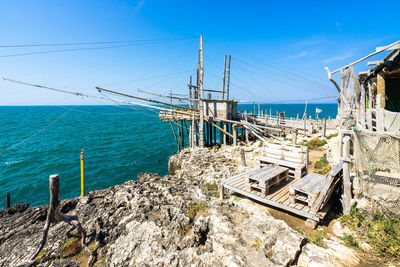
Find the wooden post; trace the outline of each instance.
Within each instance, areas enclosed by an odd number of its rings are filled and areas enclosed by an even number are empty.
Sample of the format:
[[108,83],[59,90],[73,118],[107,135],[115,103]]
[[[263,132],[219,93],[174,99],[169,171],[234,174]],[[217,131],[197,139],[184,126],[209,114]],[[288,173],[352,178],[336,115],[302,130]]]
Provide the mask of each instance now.
[[82,149],[80,154],[81,176],[81,196],[84,196],[85,194],[85,187],[84,170],[84,150]]
[[224,199],[224,188],[222,184],[219,184],[218,187],[219,195],[219,199],[222,200]]
[[184,129],[183,120],[181,120],[181,147],[183,150],[185,146],[184,141]]
[[10,194],[11,193],[7,192],[6,199],[6,208],[10,208]]
[[382,95],[380,94],[377,95],[377,99],[376,118],[376,124],[377,132],[381,133],[384,132],[384,110],[381,105],[382,103],[382,99],[381,101]]
[[204,116],[203,99],[204,95],[203,84],[204,71],[203,60],[203,38],[201,34],[200,37],[200,44],[199,55],[198,76],[197,75],[198,82],[197,87],[200,91],[199,100],[199,113],[200,117],[199,132],[200,138],[199,143],[199,147],[203,148],[204,146]]
[[[377,74],[377,96],[380,95],[381,97],[379,103],[381,108],[385,108],[385,82],[384,75],[382,72]],[[377,100],[377,104],[378,106],[378,102]]]
[[292,141],[295,146],[297,143],[297,129],[293,132],[293,136]]
[[[227,143],[227,136],[224,132],[223,144],[226,145]],[[226,133],[228,129],[227,128],[227,124],[229,123],[224,123],[223,125],[223,129]]]
[[231,59],[231,55],[229,55],[228,62],[227,77],[227,82],[226,95],[226,99],[229,100],[229,96],[230,80],[230,67]]
[[322,138],[323,136],[325,139],[326,135],[326,120],[324,117],[323,122]]
[[360,101],[361,103],[360,107],[361,115],[360,121],[361,119],[361,129],[366,129],[366,100],[365,93],[365,89],[362,85],[361,90],[361,97]]
[[[221,145],[224,144],[224,135],[223,131],[220,130],[220,143]],[[224,124],[221,120],[220,124],[220,128],[223,128],[224,129],[223,123]]]
[[350,136],[346,133],[343,138],[344,143],[343,144],[343,189],[344,187],[342,198],[343,214],[347,214],[350,212],[351,206],[351,191],[350,170]]
[[246,166],[245,153],[244,149],[242,147],[240,151],[241,159],[241,166],[245,167]]
[[217,131],[215,126],[214,128],[211,124],[211,127],[213,131],[213,144],[216,145],[217,144],[217,140],[216,135],[217,137]]
[[237,126],[236,124],[232,124],[232,128],[233,140],[233,145],[236,146],[237,146]]
[[226,99],[225,98],[225,87],[226,71],[226,61],[227,57],[225,54],[224,59],[224,66],[223,79],[222,94],[222,100]]

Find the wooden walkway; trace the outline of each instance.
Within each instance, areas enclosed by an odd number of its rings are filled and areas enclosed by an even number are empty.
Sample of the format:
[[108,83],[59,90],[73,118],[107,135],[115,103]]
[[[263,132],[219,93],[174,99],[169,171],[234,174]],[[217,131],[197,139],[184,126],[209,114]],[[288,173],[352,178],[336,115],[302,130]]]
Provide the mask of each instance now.
[[222,181],[221,183],[224,188],[228,189],[254,200],[261,202],[270,206],[278,208],[300,216],[306,218],[314,220],[318,222],[324,218],[329,210],[331,203],[330,203],[317,212],[312,212],[306,204],[302,203],[291,203],[289,192],[289,185],[296,181],[293,177],[289,177],[289,181],[284,181],[280,184],[272,187],[271,188],[265,197],[261,192],[253,190],[250,191],[246,185],[247,176],[249,172],[244,172],[246,173],[239,174]]

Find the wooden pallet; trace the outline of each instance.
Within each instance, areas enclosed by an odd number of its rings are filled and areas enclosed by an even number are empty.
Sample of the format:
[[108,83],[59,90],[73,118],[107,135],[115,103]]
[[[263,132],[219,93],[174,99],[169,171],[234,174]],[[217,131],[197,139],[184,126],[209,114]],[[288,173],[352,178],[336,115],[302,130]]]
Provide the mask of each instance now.
[[301,179],[297,181],[289,186],[289,191],[291,198],[291,202],[294,203],[298,202],[302,202],[306,203],[309,208],[310,208],[317,198],[320,192],[321,185],[325,182],[325,176],[320,174],[314,173],[310,173]]
[[342,171],[343,167],[341,162],[331,170],[327,175],[323,175],[314,173],[309,174],[289,186],[289,191],[291,198],[291,203],[301,202],[306,203],[309,208],[313,211],[317,211],[324,205],[329,201],[334,191],[341,180],[342,176]]
[[275,165],[269,165],[259,169],[255,172],[250,173],[246,176],[247,180],[247,185],[249,190],[257,190],[261,192],[264,196],[268,194],[269,189],[273,186],[279,184],[283,181],[287,181],[289,179],[288,172],[289,169],[287,168]]
[[289,175],[289,180],[287,181],[284,180],[279,186],[275,186],[270,189],[267,195],[263,195],[260,191],[248,188],[246,180],[249,172],[236,175],[222,181],[221,184],[224,188],[240,194],[254,200],[285,211],[310,219],[314,220],[318,222],[324,218],[329,210],[332,202],[330,202],[322,207],[318,212],[312,211],[308,206],[301,202],[297,203],[291,203],[290,199],[289,190],[289,185],[298,180]]

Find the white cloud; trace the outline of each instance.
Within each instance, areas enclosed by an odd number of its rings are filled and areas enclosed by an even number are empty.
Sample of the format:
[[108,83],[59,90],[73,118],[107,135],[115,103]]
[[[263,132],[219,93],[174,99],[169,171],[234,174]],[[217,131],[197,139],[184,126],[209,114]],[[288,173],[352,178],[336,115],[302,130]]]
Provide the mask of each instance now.
[[305,51],[303,51],[298,54],[291,56],[287,57],[287,59],[294,59],[306,56],[307,55],[309,54]]
[[326,65],[326,63],[331,63],[331,62],[343,60],[351,57],[353,55],[351,54],[345,54],[347,55],[332,57],[333,58],[329,58],[323,61]]

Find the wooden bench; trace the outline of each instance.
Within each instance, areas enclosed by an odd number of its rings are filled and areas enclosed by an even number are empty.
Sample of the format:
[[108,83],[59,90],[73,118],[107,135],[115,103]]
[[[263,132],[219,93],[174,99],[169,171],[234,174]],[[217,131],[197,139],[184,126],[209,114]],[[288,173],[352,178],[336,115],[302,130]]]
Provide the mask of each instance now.
[[307,204],[311,211],[317,212],[321,207],[327,203],[330,199],[339,182],[341,181],[343,171],[342,163],[340,163],[331,170],[327,175],[323,175],[315,173],[311,173],[299,180],[290,185],[289,186],[289,192],[292,204],[299,201],[307,203]]
[[256,157],[257,162],[260,167],[265,166],[269,164],[273,164],[289,168],[289,175],[297,179],[301,178],[307,174],[308,164],[308,147],[299,145],[294,145],[288,144],[284,145],[280,144],[268,143],[265,147],[263,152],[261,156]]
[[269,188],[275,185],[279,184],[283,181],[287,181],[289,178],[288,173],[289,169],[288,168],[275,165],[269,165],[258,169],[248,174],[246,178],[247,186],[250,191],[254,189],[261,192],[265,197],[269,193]]

